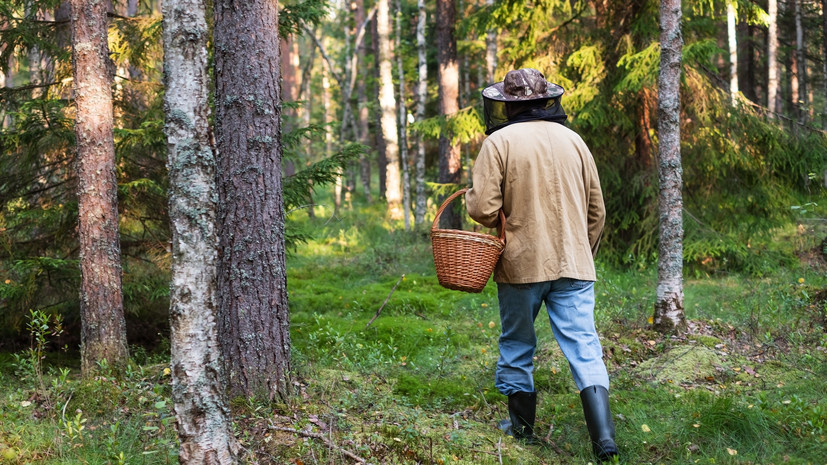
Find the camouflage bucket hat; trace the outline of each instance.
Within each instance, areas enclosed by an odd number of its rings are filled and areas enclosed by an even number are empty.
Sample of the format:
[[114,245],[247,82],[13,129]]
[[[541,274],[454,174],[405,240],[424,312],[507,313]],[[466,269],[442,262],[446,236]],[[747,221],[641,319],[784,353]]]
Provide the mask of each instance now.
[[547,81],[541,72],[532,68],[523,68],[521,69],[509,71],[502,82],[499,82],[485,88],[482,93],[483,97],[493,100],[506,102],[517,101],[529,101],[533,100],[558,98],[564,93],[564,89],[558,85]]

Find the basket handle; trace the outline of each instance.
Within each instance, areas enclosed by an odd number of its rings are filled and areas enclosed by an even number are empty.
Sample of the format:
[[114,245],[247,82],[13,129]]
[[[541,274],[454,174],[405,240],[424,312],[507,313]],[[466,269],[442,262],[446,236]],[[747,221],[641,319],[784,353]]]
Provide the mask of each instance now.
[[[445,200],[439,208],[435,216],[432,226],[432,230],[437,229],[441,215],[447,207],[449,203],[458,197],[464,194],[468,191],[468,188],[462,188],[451,195],[447,198]],[[505,246],[505,238],[506,218],[502,209],[499,209],[499,216],[500,222],[497,228],[498,232],[498,238]]]

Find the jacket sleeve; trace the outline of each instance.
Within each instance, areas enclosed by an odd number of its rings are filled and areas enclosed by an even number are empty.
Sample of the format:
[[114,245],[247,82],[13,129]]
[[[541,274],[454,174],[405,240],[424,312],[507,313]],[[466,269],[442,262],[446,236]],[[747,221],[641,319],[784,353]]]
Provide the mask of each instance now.
[[497,227],[499,223],[498,211],[502,208],[503,196],[501,187],[503,178],[503,167],[501,158],[495,146],[487,138],[482,145],[480,152],[474,165],[472,175],[473,187],[466,192],[466,204],[469,215],[476,221],[485,226],[491,228]]
[[602,236],[604,228],[606,213],[597,169],[593,158],[590,152],[586,149],[588,154],[587,183],[586,187],[588,192],[588,231],[589,241],[591,246],[592,256],[596,256]]

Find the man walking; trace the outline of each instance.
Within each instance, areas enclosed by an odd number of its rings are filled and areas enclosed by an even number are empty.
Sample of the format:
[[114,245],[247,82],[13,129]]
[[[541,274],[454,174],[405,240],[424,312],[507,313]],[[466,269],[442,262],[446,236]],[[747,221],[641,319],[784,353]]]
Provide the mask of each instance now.
[[499,391],[508,397],[510,432],[515,438],[532,442],[537,398],[533,380],[533,358],[536,347],[534,324],[541,305],[545,303],[554,335],[569,364],[580,395],[594,452],[600,461],[607,460],[618,453],[614,438],[615,431],[608,402],[609,378],[602,356],[602,349],[594,324],[594,283],[596,276],[593,258],[598,248],[604,225],[605,212],[597,170],[591,153],[579,135],[562,124],[566,116],[560,104],[563,88],[546,80],[538,70],[526,68],[509,72],[503,81],[483,89],[483,96],[487,135],[473,169],[473,187],[465,194],[469,216],[487,227],[497,227],[499,209],[503,210],[507,220],[507,245],[494,271],[494,280],[497,284],[502,333],[499,340],[500,353],[494,382]]

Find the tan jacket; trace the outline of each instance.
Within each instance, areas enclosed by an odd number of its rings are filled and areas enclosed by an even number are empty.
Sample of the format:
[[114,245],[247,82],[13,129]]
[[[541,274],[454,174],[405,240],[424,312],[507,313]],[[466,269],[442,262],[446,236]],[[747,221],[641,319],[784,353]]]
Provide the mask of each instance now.
[[506,247],[494,272],[494,281],[506,283],[531,283],[555,280],[563,277],[592,281],[596,280],[593,257],[598,248],[604,225],[605,211],[597,170],[591,153],[579,135],[561,124],[544,121],[531,121],[512,124],[495,132],[484,141],[473,169],[473,187],[466,194],[467,210],[473,219],[488,227],[494,227],[499,223],[498,210],[502,207],[506,217]]

